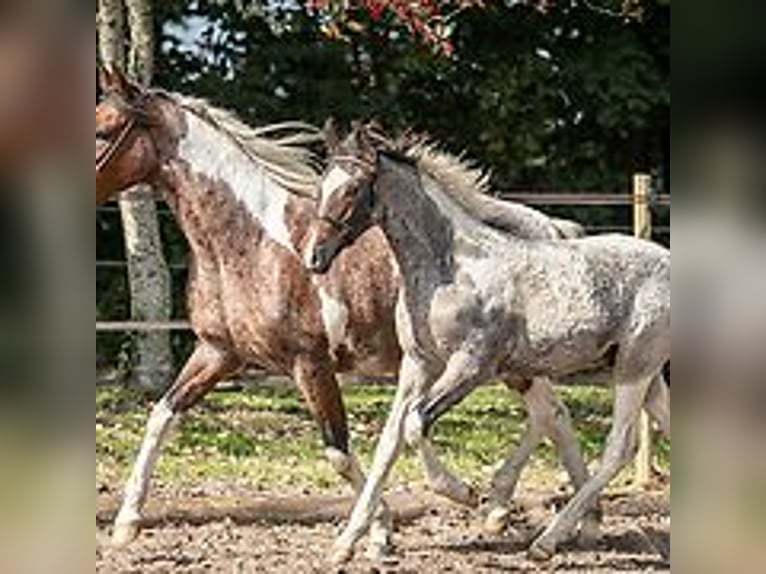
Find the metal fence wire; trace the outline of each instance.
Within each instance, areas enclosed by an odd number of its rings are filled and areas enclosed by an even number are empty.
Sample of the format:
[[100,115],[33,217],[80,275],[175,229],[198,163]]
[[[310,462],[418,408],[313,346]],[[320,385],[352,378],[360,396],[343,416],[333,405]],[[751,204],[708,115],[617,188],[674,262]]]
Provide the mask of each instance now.
[[[543,191],[508,191],[497,194],[499,198],[533,206],[562,207],[623,207],[634,206],[638,200],[638,193],[607,193],[601,192],[589,193]],[[155,321],[137,321],[127,320],[96,320],[96,333],[128,333],[166,331],[190,331],[190,325],[187,320]],[[586,226],[586,231],[590,234],[616,232],[633,233],[633,226],[627,225],[606,225]],[[670,195],[653,192],[648,195],[648,206],[651,210],[661,207],[670,208]],[[123,260],[106,259],[100,260],[96,259],[96,269],[122,270],[127,266],[127,262]],[[656,237],[670,237],[670,225],[652,227],[652,234]],[[161,201],[157,195],[145,192],[131,193],[130,199],[144,200],[150,198]],[[119,213],[119,208],[114,204],[102,206],[96,210],[100,213]],[[187,263],[169,263],[169,270],[182,272],[187,269]],[[163,218],[173,216],[169,209],[161,206],[158,212]]]

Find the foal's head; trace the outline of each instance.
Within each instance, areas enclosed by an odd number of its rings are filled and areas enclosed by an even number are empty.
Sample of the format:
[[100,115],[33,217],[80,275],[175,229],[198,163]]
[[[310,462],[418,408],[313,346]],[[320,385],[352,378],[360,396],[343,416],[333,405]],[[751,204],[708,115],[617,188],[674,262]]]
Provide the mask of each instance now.
[[306,267],[317,274],[327,272],[336,256],[346,247],[350,245],[365,231],[375,223],[379,210],[375,195],[375,184],[380,166],[379,155],[391,147],[387,139],[378,132],[374,124],[354,124],[352,131],[341,143],[333,127],[325,128],[329,155],[328,162],[320,184],[315,217],[311,225],[305,260]]
[[159,167],[158,154],[151,132],[152,114],[150,107],[150,94],[138,86],[129,82],[120,71],[108,71],[103,68],[100,72],[100,85],[104,95],[96,108],[96,204],[103,203],[119,192],[145,181]]

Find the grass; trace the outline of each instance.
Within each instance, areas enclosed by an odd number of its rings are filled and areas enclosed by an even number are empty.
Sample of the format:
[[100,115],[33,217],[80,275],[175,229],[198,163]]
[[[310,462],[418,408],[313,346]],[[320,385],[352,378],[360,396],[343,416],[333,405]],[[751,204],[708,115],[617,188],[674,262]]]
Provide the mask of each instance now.
[[[214,392],[182,418],[177,430],[165,446],[156,474],[159,481],[180,486],[192,486],[209,481],[236,481],[264,490],[292,487],[312,490],[340,485],[340,481],[324,458],[318,430],[293,385],[257,385],[243,392]],[[444,416],[433,428],[431,436],[443,458],[458,474],[486,486],[494,469],[518,441],[524,427],[525,412],[517,397],[498,384],[480,388],[463,403]],[[125,479],[136,453],[151,405],[149,398],[126,389],[111,387],[96,390],[96,484],[119,485]],[[353,385],[343,390],[349,416],[353,447],[367,468],[393,396],[394,387],[377,385]],[[562,396],[568,405],[587,458],[591,460],[600,454],[608,429],[611,400],[610,392],[602,389],[578,387],[562,389]],[[561,469],[553,449],[547,444],[540,448],[524,478],[524,483],[547,488],[561,481]],[[392,482],[420,482],[423,476],[419,463],[408,451],[396,465]],[[660,467],[669,467],[669,446],[664,440],[657,447]]]

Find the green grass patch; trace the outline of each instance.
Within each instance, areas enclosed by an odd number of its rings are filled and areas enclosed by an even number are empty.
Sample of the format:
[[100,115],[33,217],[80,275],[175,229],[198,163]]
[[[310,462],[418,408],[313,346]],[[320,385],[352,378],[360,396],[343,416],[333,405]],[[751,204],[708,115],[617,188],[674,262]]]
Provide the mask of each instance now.
[[[324,457],[319,433],[298,392],[293,385],[260,385],[241,392],[214,392],[181,419],[177,429],[165,446],[157,471],[158,481],[191,486],[207,481],[236,480],[261,489],[276,489],[280,487],[323,488],[341,484]],[[479,388],[463,403],[445,415],[433,428],[431,437],[446,462],[462,476],[486,486],[493,471],[517,443],[524,429],[526,414],[517,396],[499,384]],[[113,387],[96,389],[96,434],[97,482],[114,486],[124,480],[134,459],[151,406],[150,399],[131,391]],[[369,465],[377,438],[383,426],[394,392],[393,386],[355,385],[344,389],[353,447],[365,466]],[[612,392],[602,389],[577,387],[560,390],[569,408],[588,460],[600,455],[608,430]],[[548,443],[540,448],[524,478],[535,485],[546,486],[558,482],[561,471],[555,452]],[[401,482],[421,481],[423,476],[419,463],[408,451],[396,465],[393,480]],[[663,440],[657,449],[661,467],[669,467],[669,445]]]

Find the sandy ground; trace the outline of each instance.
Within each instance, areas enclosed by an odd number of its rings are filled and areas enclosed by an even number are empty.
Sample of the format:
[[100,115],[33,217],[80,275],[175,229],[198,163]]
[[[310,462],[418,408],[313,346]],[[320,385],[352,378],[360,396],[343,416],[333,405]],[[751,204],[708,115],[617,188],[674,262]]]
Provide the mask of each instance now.
[[[164,489],[152,493],[145,528],[136,543],[120,550],[109,545],[110,523],[118,503],[117,493],[103,486],[97,496],[96,573],[281,573],[298,574],[331,571],[325,557],[334,537],[339,533],[351,501],[341,494],[273,493],[249,493],[225,487],[187,491]],[[669,572],[669,491],[665,488],[646,492],[614,494],[604,497],[604,521],[601,541],[594,547],[586,550],[573,541],[564,545],[556,558],[542,565],[526,559],[525,549],[529,539],[551,518],[556,507],[562,503],[561,497],[525,492],[517,500],[512,531],[497,537],[485,535],[481,529],[482,511],[459,508],[427,492],[397,491],[387,497],[396,514],[395,553],[384,563],[373,563],[364,558],[364,540],[354,561],[342,571],[350,573],[484,573],[545,571],[570,572]]]

